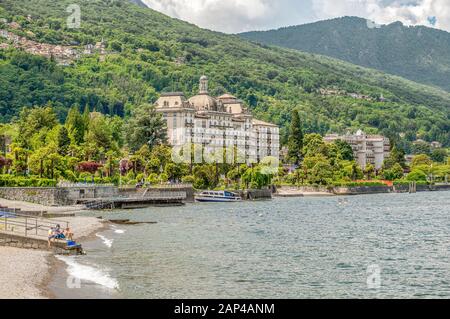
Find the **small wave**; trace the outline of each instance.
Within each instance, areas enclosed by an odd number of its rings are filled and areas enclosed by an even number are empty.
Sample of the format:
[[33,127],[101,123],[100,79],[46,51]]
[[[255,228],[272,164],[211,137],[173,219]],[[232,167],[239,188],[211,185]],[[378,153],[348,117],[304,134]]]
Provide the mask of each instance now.
[[114,241],[113,239],[109,239],[102,235],[98,234],[96,234],[97,237],[101,239],[102,239],[103,243],[109,248],[111,248]]
[[118,229],[117,228],[114,232],[118,234],[124,234],[125,232],[125,230]]
[[112,278],[108,273],[97,268],[92,266],[83,265],[77,262],[74,257],[60,256],[56,256],[56,258],[64,262],[68,266],[67,271],[69,275],[75,278],[82,280],[88,281],[110,289],[119,289],[119,285],[116,279]]

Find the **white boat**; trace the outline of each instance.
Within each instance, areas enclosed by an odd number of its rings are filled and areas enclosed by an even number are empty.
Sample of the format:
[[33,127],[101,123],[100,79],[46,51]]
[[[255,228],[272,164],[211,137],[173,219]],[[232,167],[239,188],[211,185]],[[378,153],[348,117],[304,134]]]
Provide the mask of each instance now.
[[203,191],[203,192],[195,196],[195,200],[198,202],[236,202],[241,201],[241,197],[238,194],[227,191]]

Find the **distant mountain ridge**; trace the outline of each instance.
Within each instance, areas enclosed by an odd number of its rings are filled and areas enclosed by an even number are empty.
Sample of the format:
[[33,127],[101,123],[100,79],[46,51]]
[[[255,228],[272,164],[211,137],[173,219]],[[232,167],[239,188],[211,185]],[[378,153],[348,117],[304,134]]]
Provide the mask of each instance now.
[[362,66],[372,68],[388,73],[404,77],[413,81],[439,87],[450,92],[450,33],[422,26],[409,27],[397,22],[387,25],[377,25],[365,19],[354,17],[345,17],[298,26],[287,27],[276,30],[241,33],[240,36],[249,40],[264,44],[273,45],[294,49],[306,52],[324,55],[339,59]]

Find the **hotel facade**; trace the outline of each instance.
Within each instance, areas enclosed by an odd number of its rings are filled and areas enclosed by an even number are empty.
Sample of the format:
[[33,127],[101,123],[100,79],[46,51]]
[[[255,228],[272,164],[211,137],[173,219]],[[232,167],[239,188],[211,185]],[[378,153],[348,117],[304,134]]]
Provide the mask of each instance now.
[[[279,126],[255,119],[241,100],[229,94],[225,94],[216,98],[211,96],[208,91],[208,80],[207,76],[201,76],[199,86],[199,94],[187,99],[182,92],[163,93],[155,104],[156,111],[162,114],[167,123],[168,135],[168,140],[171,145],[179,149],[191,145],[202,152],[201,158],[195,159],[196,163],[203,162],[205,155],[218,154],[225,154],[226,163],[258,163],[267,158],[279,160],[280,145],[279,132]],[[212,162],[221,162],[221,155],[216,156]]]

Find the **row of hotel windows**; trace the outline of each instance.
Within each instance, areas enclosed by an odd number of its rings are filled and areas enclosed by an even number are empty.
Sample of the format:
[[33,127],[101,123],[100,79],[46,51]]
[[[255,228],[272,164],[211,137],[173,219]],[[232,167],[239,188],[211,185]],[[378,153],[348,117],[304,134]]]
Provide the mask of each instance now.
[[[169,101],[164,101],[163,103],[163,107],[170,107],[170,105]],[[180,105],[178,101],[175,101],[174,104],[175,106],[179,106]],[[232,107],[229,107],[228,109],[228,113],[232,113]],[[225,107],[225,111],[227,111],[226,109]],[[207,108],[208,110],[208,105]],[[194,106],[193,104],[192,106]]]
[[[218,123],[221,121],[225,121],[225,124],[230,124],[231,120],[231,118],[230,117],[220,116],[211,116],[211,120],[210,118],[209,123],[211,125],[223,125]],[[194,124],[194,114],[186,113],[184,115],[183,113],[181,118],[186,117],[186,123],[193,124]],[[174,124],[176,122],[178,117],[176,113],[171,113],[170,115],[166,113],[163,113],[163,116],[166,120],[172,116]],[[245,125],[246,124],[245,128],[246,130],[250,128],[251,127],[249,121],[246,121]],[[206,120],[202,120],[202,127],[206,127],[207,122]]]

